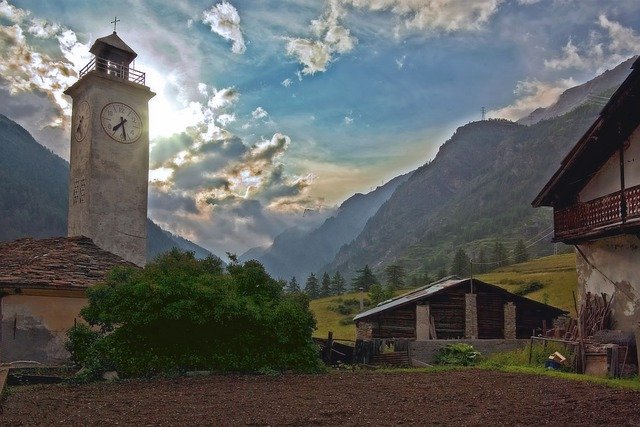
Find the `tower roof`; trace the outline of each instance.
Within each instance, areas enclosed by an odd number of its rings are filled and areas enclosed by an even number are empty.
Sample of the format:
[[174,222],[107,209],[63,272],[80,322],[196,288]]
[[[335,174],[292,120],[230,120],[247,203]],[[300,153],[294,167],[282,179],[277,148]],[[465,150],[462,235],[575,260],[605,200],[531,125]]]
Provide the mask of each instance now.
[[122,58],[127,65],[136,58],[137,53],[130,48],[114,31],[112,34],[97,39],[91,47],[90,52],[98,57],[109,59],[115,56]]

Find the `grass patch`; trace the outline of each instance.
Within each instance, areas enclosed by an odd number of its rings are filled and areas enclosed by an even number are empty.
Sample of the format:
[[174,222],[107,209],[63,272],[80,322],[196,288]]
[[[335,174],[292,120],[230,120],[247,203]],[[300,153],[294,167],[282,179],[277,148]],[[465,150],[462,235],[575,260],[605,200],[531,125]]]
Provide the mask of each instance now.
[[504,366],[500,368],[481,366],[479,368],[488,369],[496,369],[505,372],[534,375],[539,375],[568,380],[585,382],[620,389],[628,389],[636,391],[640,391],[640,381],[637,377],[620,379],[616,378],[604,378],[581,374],[566,372],[549,370],[542,367],[532,366]]
[[497,285],[515,294],[523,286],[536,282],[543,286],[527,294],[526,297],[540,302],[546,303],[567,311],[575,317],[575,312],[572,292],[576,290],[577,282],[577,274],[575,268],[575,254],[570,253],[539,258],[526,262],[500,268],[488,273],[478,275],[477,278],[483,281]]

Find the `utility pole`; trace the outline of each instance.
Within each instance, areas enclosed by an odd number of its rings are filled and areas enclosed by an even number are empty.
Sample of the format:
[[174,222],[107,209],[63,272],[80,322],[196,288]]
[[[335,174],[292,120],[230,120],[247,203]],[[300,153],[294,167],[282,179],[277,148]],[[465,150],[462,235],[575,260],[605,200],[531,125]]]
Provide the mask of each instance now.
[[481,108],[481,115],[482,119],[480,120],[485,121],[486,115],[486,110],[484,106],[482,107]]

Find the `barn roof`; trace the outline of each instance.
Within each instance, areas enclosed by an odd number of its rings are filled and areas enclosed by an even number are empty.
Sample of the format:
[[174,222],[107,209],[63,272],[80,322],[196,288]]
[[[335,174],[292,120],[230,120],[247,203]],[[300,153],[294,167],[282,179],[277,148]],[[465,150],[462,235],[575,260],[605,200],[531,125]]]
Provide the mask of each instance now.
[[114,254],[101,249],[93,243],[90,238],[81,237],[60,237],[44,239],[38,239],[26,238],[0,244],[0,288],[23,289],[85,289],[104,280],[108,271],[115,266],[136,266]]
[[562,207],[571,203],[575,195],[581,191],[591,178],[629,137],[634,130],[640,125],[640,114],[638,114],[638,103],[640,99],[640,57],[632,65],[632,71],[612,96],[592,125],[571,150],[562,161],[559,168],[532,202],[533,207],[547,206]]
[[[392,299],[382,302],[375,307],[359,314],[355,316],[353,320],[355,321],[378,314],[385,311],[407,305],[419,300],[428,298],[445,290],[466,284],[472,279],[468,278],[462,279],[456,276],[450,276]],[[516,301],[526,301],[532,304],[540,306],[553,311],[557,311],[557,315],[566,314],[567,312],[552,306],[545,304],[517,295],[511,293],[497,286],[481,281],[477,279],[473,279],[474,286],[480,286],[487,287],[497,292],[509,294]]]

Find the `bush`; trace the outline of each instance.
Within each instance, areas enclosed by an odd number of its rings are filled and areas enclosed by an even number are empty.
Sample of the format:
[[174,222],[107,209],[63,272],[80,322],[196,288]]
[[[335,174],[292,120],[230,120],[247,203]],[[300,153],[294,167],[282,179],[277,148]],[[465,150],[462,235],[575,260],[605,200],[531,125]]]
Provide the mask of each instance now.
[[77,326],[69,332],[69,348],[74,361],[89,369],[98,370],[110,367],[124,377],[153,375],[159,373],[177,373],[188,370],[205,370],[249,372],[276,370],[314,371],[321,367],[311,337],[316,322],[309,310],[309,298],[300,293],[284,295],[281,284],[270,277],[257,261],[229,265],[226,272],[212,260],[197,260],[192,253],[173,250],[150,263],[142,270],[118,267],[109,273],[106,282],[88,290],[89,305],[82,310],[81,315],[92,328]]
[[[344,316],[355,314],[359,312],[360,304],[360,300],[353,298],[347,299],[337,298],[338,305],[332,305],[328,306],[329,310],[336,312]],[[363,299],[363,307],[367,307],[372,303],[367,299]]]
[[530,282],[527,282],[519,286],[514,292],[514,294],[521,296],[523,296],[544,288],[544,284],[538,281],[534,281]]
[[481,353],[475,350],[473,346],[465,343],[456,343],[454,344],[450,344],[440,350],[436,356],[436,363],[442,365],[447,365],[468,366],[476,364],[479,360],[481,356]]

